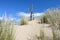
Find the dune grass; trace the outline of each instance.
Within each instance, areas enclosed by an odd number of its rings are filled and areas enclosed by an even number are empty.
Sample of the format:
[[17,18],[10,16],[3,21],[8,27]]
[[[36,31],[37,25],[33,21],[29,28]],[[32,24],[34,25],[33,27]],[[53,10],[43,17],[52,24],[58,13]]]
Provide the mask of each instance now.
[[[55,9],[49,9],[49,10],[45,11],[45,15],[47,19],[50,19],[48,20],[50,25],[51,24],[51,28],[52,28],[53,40],[60,40],[59,38],[60,38],[60,37],[56,37],[60,35],[58,33],[60,32],[60,9],[59,8],[55,8]],[[59,30],[59,32],[57,30]],[[56,33],[55,30],[56,30]],[[58,28],[58,29],[57,29]]]
[[28,24],[28,20],[24,17],[26,16],[22,16],[21,19],[21,25],[27,25]]
[[[55,8],[53,9],[49,9],[46,11],[45,12],[45,13],[41,18],[45,17],[50,25],[51,25],[53,37],[53,40],[60,40],[59,33],[60,31],[60,10],[59,8]],[[45,40],[44,35],[44,33],[41,29],[40,33],[41,31],[41,38],[40,36],[41,40]],[[58,32],[57,30],[58,30],[59,30]],[[42,21],[43,21],[43,20],[42,19]],[[58,28],[59,29],[57,29],[57,28]],[[55,31],[56,29],[56,32]]]
[[41,37],[40,36],[41,40],[45,40],[44,37],[45,39],[44,32],[45,31],[41,30],[40,31],[41,35],[40,33]]
[[1,24],[0,29],[0,40],[14,40],[14,35],[13,28],[13,24],[11,22],[11,24],[7,22],[5,22],[7,23],[3,25],[2,21],[0,24]]
[[57,31],[52,29],[53,36],[53,40],[60,40],[60,38],[59,34],[60,34],[58,30]]
[[45,12],[45,16],[48,20],[48,21],[51,25],[59,28],[60,30],[60,9],[58,8],[54,8],[56,9],[49,9],[46,11]]

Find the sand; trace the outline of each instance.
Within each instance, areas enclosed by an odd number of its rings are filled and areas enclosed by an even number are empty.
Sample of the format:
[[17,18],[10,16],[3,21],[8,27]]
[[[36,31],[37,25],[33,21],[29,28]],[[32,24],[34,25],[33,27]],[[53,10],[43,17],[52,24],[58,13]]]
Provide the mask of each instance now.
[[[15,40],[31,40],[29,39],[33,40],[37,40],[36,36],[39,37],[40,35],[40,29],[43,29],[44,33],[46,37],[47,39],[47,37],[52,39],[53,35],[52,37],[52,32],[51,28],[47,27],[48,26],[50,25],[48,24],[38,24],[38,23],[34,21],[31,21],[27,24],[29,25],[14,25],[15,36]],[[45,26],[45,27],[44,28],[44,26]]]

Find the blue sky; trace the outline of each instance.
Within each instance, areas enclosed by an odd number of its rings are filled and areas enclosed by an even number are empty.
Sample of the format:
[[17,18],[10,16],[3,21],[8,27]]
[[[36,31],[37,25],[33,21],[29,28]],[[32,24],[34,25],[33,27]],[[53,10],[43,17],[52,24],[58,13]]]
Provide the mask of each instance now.
[[6,11],[7,16],[12,15],[14,17],[18,18],[17,14],[18,16],[18,13],[23,13],[21,12],[26,13],[28,14],[29,13],[29,9],[28,8],[32,7],[33,4],[33,12],[36,13],[40,13],[45,11],[46,9],[51,8],[55,8],[60,7],[60,0],[0,0],[0,16],[2,16],[5,12]]

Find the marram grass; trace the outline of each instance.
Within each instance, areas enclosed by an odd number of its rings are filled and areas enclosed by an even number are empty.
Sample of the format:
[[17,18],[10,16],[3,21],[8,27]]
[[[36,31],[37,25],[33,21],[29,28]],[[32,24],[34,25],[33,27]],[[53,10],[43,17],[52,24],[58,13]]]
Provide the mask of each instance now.
[[21,21],[21,25],[27,25],[28,24],[28,20],[23,16],[22,15]]
[[14,35],[13,28],[13,24],[12,23],[10,24],[7,22],[4,26],[3,23],[0,27],[0,40],[14,40]]

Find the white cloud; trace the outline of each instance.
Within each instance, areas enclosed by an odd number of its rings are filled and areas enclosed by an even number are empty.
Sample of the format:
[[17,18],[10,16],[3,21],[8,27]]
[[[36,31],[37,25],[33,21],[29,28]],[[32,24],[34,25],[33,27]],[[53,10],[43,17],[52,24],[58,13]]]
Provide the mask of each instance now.
[[45,13],[34,13],[34,17],[40,16],[44,14]]
[[2,17],[0,17],[0,20],[2,20]]
[[[29,17],[30,15],[30,13],[20,12],[16,14],[18,14],[18,16],[24,16]],[[34,15],[33,13],[34,17],[40,16],[44,14],[45,13],[34,13]]]
[[17,13],[18,15],[19,16],[24,16],[29,17],[31,15],[29,13],[21,12]]

